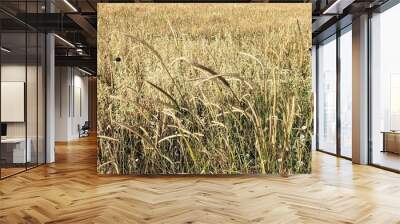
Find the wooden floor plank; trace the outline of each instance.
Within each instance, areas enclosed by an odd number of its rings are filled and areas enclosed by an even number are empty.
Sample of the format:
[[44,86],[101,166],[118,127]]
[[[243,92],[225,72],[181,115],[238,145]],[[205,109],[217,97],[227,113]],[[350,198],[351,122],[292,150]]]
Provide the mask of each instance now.
[[56,163],[40,167],[0,181],[0,223],[400,223],[400,175],[368,166],[353,165],[351,162],[318,152],[313,152],[313,173],[309,175],[301,175],[284,178],[277,176],[247,176],[213,177],[206,176],[170,177],[99,176],[96,172],[96,139],[92,137],[65,144],[56,144]]

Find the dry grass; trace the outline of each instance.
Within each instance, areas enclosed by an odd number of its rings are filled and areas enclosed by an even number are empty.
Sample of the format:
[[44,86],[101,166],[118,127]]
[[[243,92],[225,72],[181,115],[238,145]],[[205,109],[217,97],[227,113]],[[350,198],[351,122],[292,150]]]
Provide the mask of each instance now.
[[[310,53],[311,41],[311,4],[99,4],[98,75],[98,172],[109,174],[229,174],[264,173],[287,175],[295,173],[307,173],[311,171],[312,102]],[[117,62],[119,56],[122,60]]]

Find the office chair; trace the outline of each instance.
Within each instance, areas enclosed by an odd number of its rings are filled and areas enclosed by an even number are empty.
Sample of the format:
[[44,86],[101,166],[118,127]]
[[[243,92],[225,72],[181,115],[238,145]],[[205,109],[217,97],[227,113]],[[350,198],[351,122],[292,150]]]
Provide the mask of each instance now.
[[89,121],[85,121],[84,125],[83,126],[79,128],[79,127],[78,125],[79,131],[79,138],[82,137],[87,137],[89,134],[90,124],[89,126]]

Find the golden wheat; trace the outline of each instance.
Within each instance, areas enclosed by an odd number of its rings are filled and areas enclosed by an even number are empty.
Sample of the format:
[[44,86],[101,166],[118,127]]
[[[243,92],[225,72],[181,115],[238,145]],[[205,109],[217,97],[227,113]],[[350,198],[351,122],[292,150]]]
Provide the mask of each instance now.
[[[311,171],[312,102],[310,56],[311,38],[310,34],[311,8],[308,4],[105,4],[99,4],[98,75],[98,172],[105,174],[225,174],[264,173],[287,175],[295,173],[307,173]],[[121,58],[121,63],[114,59]]]

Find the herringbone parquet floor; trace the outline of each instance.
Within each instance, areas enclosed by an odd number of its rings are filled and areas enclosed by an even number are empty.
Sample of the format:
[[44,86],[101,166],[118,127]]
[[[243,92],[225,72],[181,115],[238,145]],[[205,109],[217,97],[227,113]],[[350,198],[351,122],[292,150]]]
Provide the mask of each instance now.
[[309,175],[300,175],[287,178],[272,176],[208,177],[102,177],[96,174],[96,146],[94,137],[79,141],[57,145],[57,163],[43,166],[19,175],[0,181],[0,223],[210,223],[371,223],[375,224],[400,223],[400,175],[381,170],[373,167],[353,165],[348,161],[317,152],[313,154],[313,173]]

